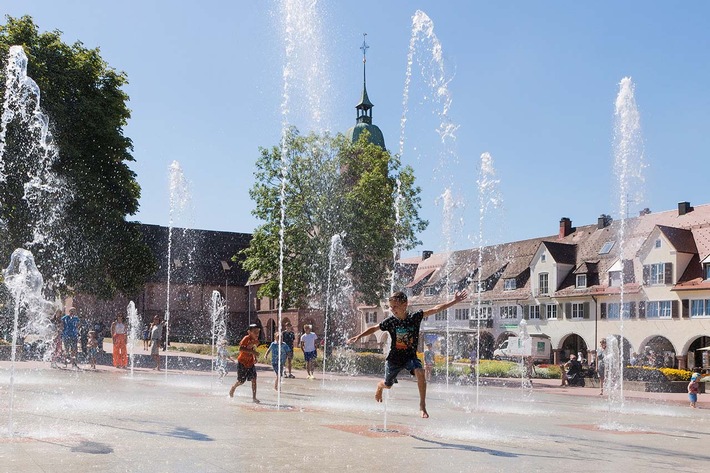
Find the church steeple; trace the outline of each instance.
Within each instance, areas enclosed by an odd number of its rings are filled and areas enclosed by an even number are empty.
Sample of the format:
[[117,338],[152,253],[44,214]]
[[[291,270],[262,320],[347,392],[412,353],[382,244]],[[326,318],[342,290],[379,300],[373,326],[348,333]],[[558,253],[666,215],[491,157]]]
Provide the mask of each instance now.
[[372,124],[372,109],[374,106],[368,96],[366,88],[366,52],[369,47],[366,42],[367,33],[363,33],[363,45],[359,48],[362,50],[363,70],[363,87],[360,101],[356,106],[357,114],[355,126],[351,128],[346,132],[346,136],[354,143],[358,141],[359,137],[363,131],[367,130],[369,134],[369,142],[385,149],[384,137],[378,126]]
[[363,52],[363,89],[360,102],[356,105],[357,113],[357,123],[363,123],[372,124],[372,109],[374,106],[369,99],[366,88],[366,52],[369,47],[366,42],[367,33],[363,33],[363,44],[360,48]]

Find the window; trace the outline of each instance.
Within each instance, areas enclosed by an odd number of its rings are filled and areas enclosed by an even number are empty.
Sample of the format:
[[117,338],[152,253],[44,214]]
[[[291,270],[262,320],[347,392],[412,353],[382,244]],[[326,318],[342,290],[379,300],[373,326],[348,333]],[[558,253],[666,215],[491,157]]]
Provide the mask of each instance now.
[[365,323],[370,324],[378,323],[377,322],[377,313],[375,312],[366,312],[365,315]]
[[671,301],[647,301],[646,304],[646,318],[671,318],[672,316]]
[[503,319],[516,319],[517,317],[517,306],[504,306],[500,308],[500,317]]
[[579,288],[586,288],[587,286],[587,275],[585,274],[578,274],[576,277],[576,287]]
[[549,277],[548,273],[540,273],[539,275],[538,292],[539,290],[538,295],[548,295],[549,293]]
[[[609,303],[607,306],[607,318],[610,319],[616,319],[616,320],[620,319],[620,307],[621,307],[620,303]],[[631,303],[626,302],[628,303],[624,303],[624,310],[623,315],[624,319],[629,319],[631,315]]]
[[615,243],[615,241],[606,241],[600,250],[598,254],[608,254],[611,250],[613,247]]
[[710,280],[710,263],[705,263],[703,266],[704,279],[706,280]]
[[275,310],[276,306],[276,300],[271,298],[268,299],[269,305],[269,310]]
[[540,306],[538,305],[530,305],[529,308],[529,319],[540,319]]
[[505,279],[504,282],[504,290],[506,291],[515,290],[516,288],[516,281],[513,277],[509,279]]
[[663,263],[650,264],[650,281],[649,279],[650,284],[664,284],[665,282],[664,274],[665,264]]
[[426,296],[431,296],[436,295],[436,291],[434,287],[432,286],[425,287],[424,294]]
[[487,284],[486,281],[477,281],[476,284],[475,289],[477,293],[484,292],[486,291]]
[[660,237],[659,239],[656,239],[654,245],[655,248],[661,248],[662,244]]
[[546,308],[546,316],[548,320],[553,319],[557,319],[557,305],[547,305]]
[[546,263],[546,254],[544,253],[542,253],[540,257],[540,261],[544,263],[545,261]]
[[710,299],[702,299],[698,300],[691,300],[691,317],[701,317],[710,316]]
[[612,287],[620,287],[621,285],[621,271],[610,271],[609,274],[609,286]]
[[447,320],[447,311],[445,310],[443,311],[441,311],[435,314],[435,321],[443,321]]
[[471,318],[476,319],[491,319],[492,317],[492,308],[488,306],[484,307],[474,307],[472,313],[473,317]]
[[571,319],[583,319],[584,317],[584,304],[582,303],[572,303],[571,306]]
[[461,309],[455,309],[455,315],[454,319],[457,320],[468,320],[469,318],[470,310],[467,308],[463,308]]

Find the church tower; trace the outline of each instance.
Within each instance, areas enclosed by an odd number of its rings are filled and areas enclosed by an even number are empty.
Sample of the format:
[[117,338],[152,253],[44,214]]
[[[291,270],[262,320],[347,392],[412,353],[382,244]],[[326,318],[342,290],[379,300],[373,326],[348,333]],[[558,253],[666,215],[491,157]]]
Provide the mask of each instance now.
[[372,109],[374,106],[369,99],[366,88],[366,51],[369,47],[366,43],[366,34],[365,32],[363,43],[360,49],[363,51],[363,88],[360,101],[356,106],[357,113],[356,120],[356,125],[348,130],[345,135],[352,142],[356,142],[363,131],[368,129],[370,136],[368,141],[379,146],[383,149],[386,149],[385,144],[384,137],[378,126],[372,124]]

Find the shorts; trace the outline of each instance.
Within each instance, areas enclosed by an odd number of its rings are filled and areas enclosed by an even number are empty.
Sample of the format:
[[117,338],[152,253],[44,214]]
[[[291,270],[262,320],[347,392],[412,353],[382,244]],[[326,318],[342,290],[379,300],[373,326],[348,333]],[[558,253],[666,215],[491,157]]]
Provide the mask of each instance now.
[[256,380],[257,376],[255,366],[247,367],[242,364],[238,362],[237,365],[237,378],[238,382],[242,383],[246,381]]
[[293,347],[289,347],[290,349],[290,351],[288,351],[286,356],[287,360],[292,360],[293,358]]
[[[278,363],[272,363],[272,367],[275,373],[279,374],[279,367]],[[284,367],[284,364],[281,365],[282,371]]]
[[317,350],[313,350],[315,351],[305,352],[304,350],[304,355],[305,361],[309,361],[316,360],[317,356]]
[[398,363],[387,360],[385,370],[385,377],[384,384],[389,387],[398,381],[396,379],[399,372],[403,369],[408,370],[414,377],[416,369],[422,369],[421,361],[418,358],[414,357],[402,363]]
[[688,394],[690,402],[695,403],[697,402],[698,397],[697,393],[690,393]]
[[77,348],[77,342],[78,338],[76,337],[64,337],[62,338],[64,346],[64,347],[67,352],[72,352],[76,350]]

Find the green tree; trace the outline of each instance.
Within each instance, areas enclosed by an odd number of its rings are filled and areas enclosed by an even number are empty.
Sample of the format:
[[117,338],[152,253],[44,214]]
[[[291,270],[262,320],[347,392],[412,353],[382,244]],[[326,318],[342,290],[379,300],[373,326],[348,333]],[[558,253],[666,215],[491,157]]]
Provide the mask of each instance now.
[[[389,288],[389,277],[394,265],[393,251],[396,239],[400,250],[410,249],[419,244],[416,234],[424,229],[428,223],[418,217],[420,189],[414,185],[413,171],[409,166],[402,167],[398,157],[369,142],[367,134],[363,134],[357,143],[352,143],[342,136],[317,135],[301,136],[292,129],[284,138],[283,146],[262,149],[250,194],[255,203],[254,215],[264,222],[255,231],[249,248],[245,250],[244,268],[265,282],[260,289],[260,295],[275,298],[279,295],[279,267],[281,216],[281,201],[284,205],[283,289],[286,307],[304,307],[308,301],[325,297],[331,237],[341,234],[344,249],[351,261],[350,277],[359,298],[366,303],[376,304]],[[399,208],[399,223],[396,218],[395,200]]]
[[[135,174],[128,166],[128,162],[133,161],[131,140],[122,133],[131,113],[126,104],[128,97],[122,88],[127,82],[126,75],[111,68],[101,57],[98,49],[89,49],[79,42],[69,45],[62,41],[60,31],[40,33],[32,18],[27,16],[20,18],[6,17],[6,25],[0,25],[0,57],[6,65],[10,46],[21,45],[28,59],[27,73],[37,84],[41,92],[41,108],[49,118],[54,142],[59,151],[50,170],[65,182],[72,195],[58,221],[55,237],[62,249],[58,254],[48,250],[48,242],[35,242],[30,249],[36,254],[39,267],[44,274],[61,275],[61,283],[82,292],[108,298],[119,292],[129,294],[139,288],[156,267],[152,254],[143,241],[136,225],[125,218],[137,212],[140,190]],[[28,152],[26,132],[20,124],[13,122],[8,125],[3,158],[6,171],[6,182],[0,189],[0,218],[5,226],[0,248],[2,260],[7,261],[12,250],[32,241],[28,226],[28,213],[22,196],[23,166],[35,158]],[[5,96],[6,68],[0,71],[0,98]]]

